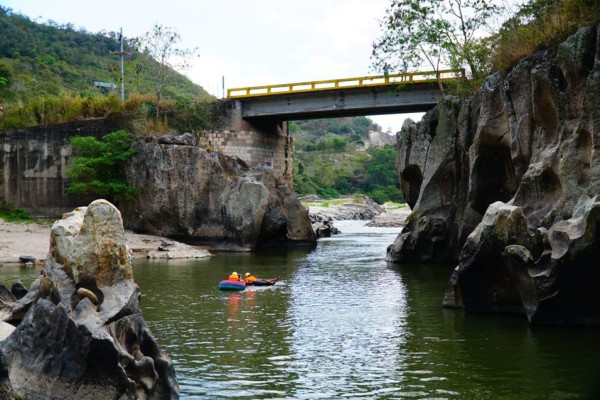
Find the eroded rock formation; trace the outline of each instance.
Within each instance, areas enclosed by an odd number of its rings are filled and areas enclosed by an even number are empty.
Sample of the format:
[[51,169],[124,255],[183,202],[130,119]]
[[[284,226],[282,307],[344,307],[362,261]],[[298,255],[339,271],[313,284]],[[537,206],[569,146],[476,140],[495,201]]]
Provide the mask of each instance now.
[[280,185],[268,170],[249,168],[242,160],[214,152],[210,153],[179,137],[167,140],[163,137],[158,140],[136,144],[136,154],[129,164],[127,175],[131,184],[142,189],[134,203],[127,206],[124,212],[130,228],[136,231],[184,239],[191,242],[232,250],[252,250],[257,247],[281,243],[315,243],[315,237],[308,218],[308,211],[298,200],[294,192],[284,185]]
[[524,312],[532,322],[551,323],[600,324],[600,297],[595,294],[600,283],[600,273],[595,264],[600,231],[597,227],[600,187],[600,153],[596,151],[600,142],[600,30],[596,27],[581,29],[557,48],[539,53],[521,61],[509,73],[490,75],[476,95],[467,100],[446,99],[418,124],[407,122],[397,137],[399,149],[398,164],[403,192],[413,210],[407,226],[388,250],[388,260],[392,262],[458,262],[443,304],[478,311]]
[[2,293],[1,319],[17,327],[0,345],[0,398],[56,399],[178,399],[179,389],[170,358],[159,347],[145,323],[140,308],[140,290],[133,280],[131,261],[127,250],[121,215],[113,205],[104,200],[96,200],[87,207],[77,209],[52,226],[50,250],[40,276],[31,286],[26,294],[18,300],[7,290]]

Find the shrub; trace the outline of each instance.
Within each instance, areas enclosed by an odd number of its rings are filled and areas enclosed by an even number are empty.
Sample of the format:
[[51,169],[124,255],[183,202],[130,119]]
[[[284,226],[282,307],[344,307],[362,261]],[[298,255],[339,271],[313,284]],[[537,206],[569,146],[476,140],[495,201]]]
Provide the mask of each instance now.
[[71,142],[75,156],[71,166],[67,172],[67,176],[71,179],[67,188],[67,192],[73,194],[93,194],[107,199],[113,202],[117,202],[121,200],[132,199],[138,191],[126,183],[125,170],[125,163],[135,152],[131,149],[132,137],[127,131],[120,130],[104,136],[101,141],[93,137],[72,137]]
[[2,200],[0,203],[0,217],[4,219],[5,221],[10,222],[17,222],[30,221],[32,218],[27,211],[21,208],[16,207]]
[[524,57],[531,55],[536,51],[550,47],[559,43],[579,28],[597,22],[600,18],[600,4],[595,0],[565,0],[557,2],[542,0],[531,0],[522,6],[516,15],[505,23],[497,36],[492,57],[492,63],[495,70],[507,70]]

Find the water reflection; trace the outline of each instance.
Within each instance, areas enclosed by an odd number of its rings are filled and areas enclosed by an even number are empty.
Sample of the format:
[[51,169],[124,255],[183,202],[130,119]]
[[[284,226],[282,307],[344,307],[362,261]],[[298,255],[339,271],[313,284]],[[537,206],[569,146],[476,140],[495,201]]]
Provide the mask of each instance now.
[[[183,399],[340,399],[598,399],[599,330],[586,328],[530,327],[523,316],[470,314],[441,308],[442,296],[453,266],[441,265],[385,265],[385,248],[394,240],[397,230],[363,228],[360,222],[339,225],[344,235],[319,241],[318,247],[281,251],[275,250],[253,254],[219,254],[209,259],[180,262],[137,262],[134,271],[136,281],[142,289],[144,316],[155,336],[174,361]],[[220,292],[216,285],[234,270],[240,273],[251,272],[262,277],[281,277],[276,286],[249,288],[242,292]],[[0,271],[0,281],[9,284],[19,278],[27,285],[37,277],[39,270],[4,266]]]

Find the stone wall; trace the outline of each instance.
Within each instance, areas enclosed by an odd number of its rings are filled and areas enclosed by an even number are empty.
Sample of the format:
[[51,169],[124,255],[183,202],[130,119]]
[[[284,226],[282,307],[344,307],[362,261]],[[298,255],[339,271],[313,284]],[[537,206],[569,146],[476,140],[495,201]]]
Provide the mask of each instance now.
[[257,133],[251,130],[238,131],[234,130],[213,131],[200,134],[198,141],[199,147],[233,157],[238,157],[252,167],[261,167],[271,170],[280,182],[291,188],[293,184],[292,173],[292,158],[291,137],[286,133],[287,129],[280,128],[279,132],[267,133]]
[[201,134],[198,145],[207,149],[215,150],[223,154],[240,158],[251,167],[262,167],[271,170],[280,184],[285,184],[291,189],[293,185],[292,166],[293,162],[292,149],[292,139],[288,131],[287,122],[267,121],[247,121],[242,118],[242,102],[234,99],[219,104],[217,112],[220,116],[221,126],[218,132],[210,132],[206,134]]

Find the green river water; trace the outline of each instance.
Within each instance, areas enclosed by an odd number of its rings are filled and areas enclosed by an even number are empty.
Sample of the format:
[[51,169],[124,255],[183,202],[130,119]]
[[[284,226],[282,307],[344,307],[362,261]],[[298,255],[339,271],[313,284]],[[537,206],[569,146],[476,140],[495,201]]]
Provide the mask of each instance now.
[[[173,359],[183,399],[595,399],[600,398],[600,329],[586,328],[529,327],[525,316],[470,314],[441,308],[442,295],[453,266],[435,265],[386,265],[385,249],[394,239],[399,229],[365,228],[360,220],[336,223],[342,231],[341,235],[319,241],[317,247],[244,254],[223,253],[198,261],[135,261],[134,278],[142,290],[142,307],[146,321],[160,344]],[[232,271],[243,273],[250,271],[261,277],[280,277],[281,281],[272,287],[250,288],[242,292],[220,292],[216,285]],[[6,284],[18,277],[28,285],[38,272],[29,269],[4,267],[0,272],[0,281]]]

